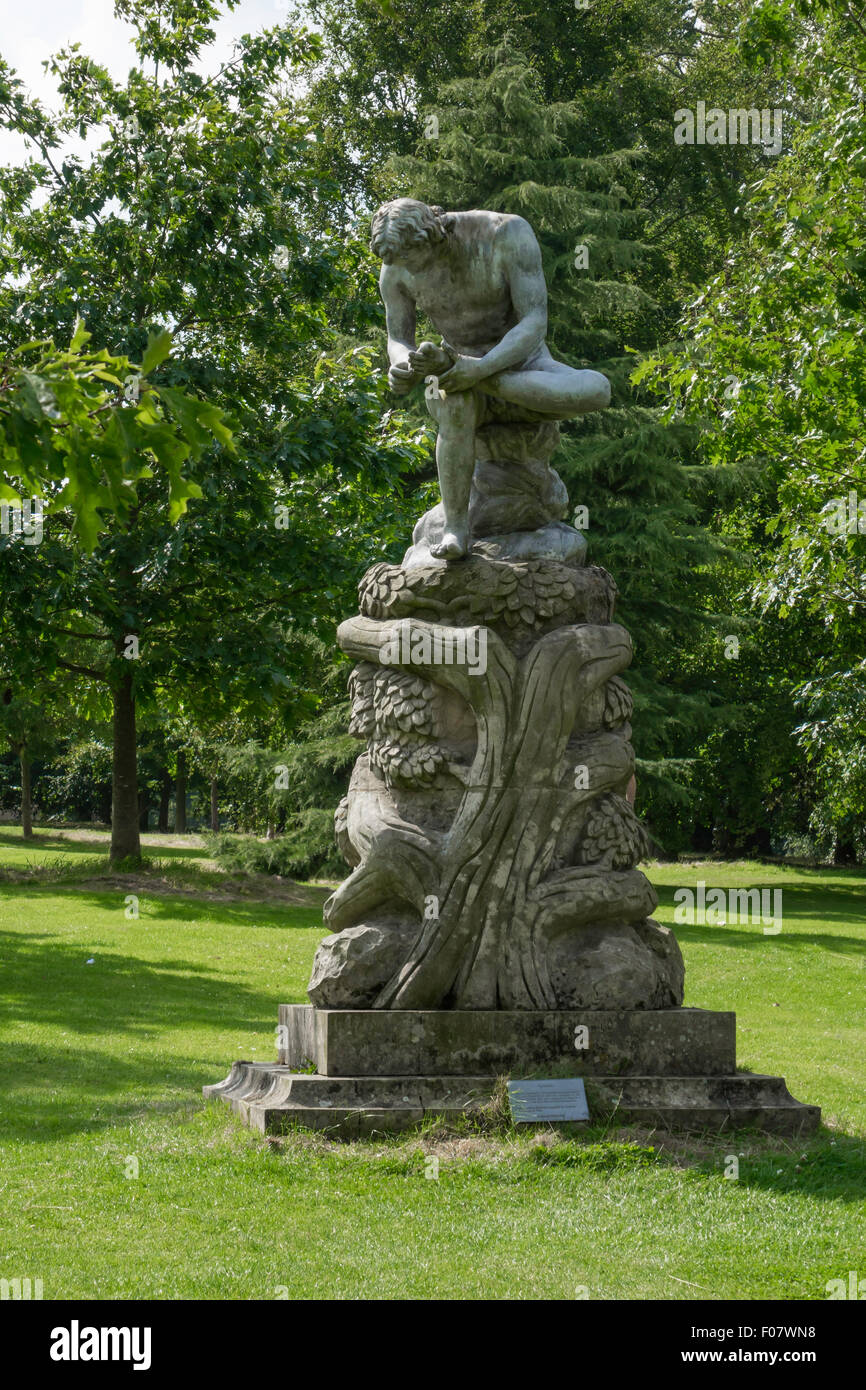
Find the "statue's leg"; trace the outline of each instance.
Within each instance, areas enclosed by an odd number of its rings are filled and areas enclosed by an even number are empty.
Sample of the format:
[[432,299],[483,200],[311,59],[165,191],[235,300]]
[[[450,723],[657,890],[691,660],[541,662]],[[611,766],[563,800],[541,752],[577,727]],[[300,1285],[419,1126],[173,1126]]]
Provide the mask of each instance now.
[[607,407],[610,400],[610,383],[603,374],[590,369],[574,369],[550,357],[544,364],[533,365],[530,369],[502,372],[479,383],[478,390],[516,405],[558,418],[567,418]]
[[468,552],[470,540],[468,514],[470,492],[475,460],[475,431],[478,414],[478,404],[473,392],[460,392],[442,396],[433,385],[426,393],[428,409],[438,426],[436,459],[445,523],[442,540],[430,550],[436,558],[452,559],[459,558]]

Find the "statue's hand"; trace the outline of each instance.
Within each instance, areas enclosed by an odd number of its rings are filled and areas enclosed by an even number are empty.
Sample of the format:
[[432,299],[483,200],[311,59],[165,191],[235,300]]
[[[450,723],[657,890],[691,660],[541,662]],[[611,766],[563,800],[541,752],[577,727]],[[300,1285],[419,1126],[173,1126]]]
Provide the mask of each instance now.
[[443,348],[429,341],[425,341],[414,351],[409,353],[409,363],[423,377],[430,375],[438,376],[448,371],[456,359]]
[[408,361],[401,363],[393,364],[390,368],[388,375],[389,387],[394,393],[400,395],[407,394],[420,379],[419,375],[410,365]]
[[449,371],[439,377],[439,386],[446,394],[470,390],[486,377],[480,359],[461,355]]

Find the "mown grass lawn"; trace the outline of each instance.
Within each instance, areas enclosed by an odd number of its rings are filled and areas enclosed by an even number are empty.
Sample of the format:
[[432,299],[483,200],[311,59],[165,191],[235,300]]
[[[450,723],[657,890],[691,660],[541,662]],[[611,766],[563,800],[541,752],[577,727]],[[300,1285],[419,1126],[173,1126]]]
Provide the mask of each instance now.
[[[0,869],[7,868],[23,870],[48,866],[56,867],[81,865],[82,858],[103,859],[107,856],[110,844],[110,833],[104,830],[87,828],[59,828],[39,829],[31,840],[23,840],[19,827],[0,824]],[[151,834],[144,837],[151,855],[163,860],[199,862],[205,858],[205,852],[198,836],[192,835],[177,837],[172,834]]]
[[[322,931],[316,891],[306,892],[307,906],[226,896],[216,875],[204,875],[184,893],[165,893],[166,845],[155,839],[162,870],[127,880],[72,877],[0,884],[0,1001],[2,1005],[2,1170],[0,1174],[0,1278],[42,1278],[45,1298],[733,1298],[824,1299],[827,1280],[866,1273],[866,1100],[864,1094],[866,874],[746,864],[651,866],[662,899],[658,918],[672,924],[674,887],[696,884],[782,887],[785,923],[779,936],[764,936],[759,926],[677,927],[687,962],[688,1003],[738,1010],[740,1065],[785,1075],[795,1096],[823,1105],[828,1126],[812,1141],[767,1140],[754,1135],[676,1139],[640,1131],[584,1134],[430,1131],[398,1140],[342,1145],[301,1133],[275,1145],[248,1132],[220,1106],[203,1107],[199,1088],[225,1074],[233,1057],[273,1058],[277,1003],[303,1000],[312,956]],[[8,826],[0,834],[0,865],[81,855],[59,835],[25,852]],[[723,1176],[730,1154],[739,1156],[739,1180]],[[127,917],[129,893],[137,895],[139,917]],[[188,864],[205,854],[191,845]]]

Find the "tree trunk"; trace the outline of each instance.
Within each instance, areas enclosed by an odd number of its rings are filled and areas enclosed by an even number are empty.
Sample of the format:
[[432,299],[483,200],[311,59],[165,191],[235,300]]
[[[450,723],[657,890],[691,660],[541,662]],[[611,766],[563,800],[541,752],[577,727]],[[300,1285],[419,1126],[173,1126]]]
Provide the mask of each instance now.
[[216,777],[212,777],[210,783],[210,828],[212,832],[217,833],[219,829],[218,788],[218,782]]
[[136,711],[132,672],[124,675],[113,696],[112,830],[110,856],[112,863],[127,859],[140,860],[141,852],[138,805]]
[[833,863],[837,866],[847,866],[857,863],[856,852],[851,836],[844,834],[837,835],[834,847]]
[[158,832],[164,834],[168,832],[169,818],[169,808],[171,792],[171,781],[168,776],[164,776],[161,783],[158,813]]
[[21,816],[22,834],[24,839],[33,839],[32,810],[31,763],[26,745],[21,745],[19,752],[22,791],[21,804]]
[[179,751],[177,758],[177,770],[175,794],[176,800],[174,829],[176,834],[186,833],[186,805],[187,783],[187,768],[186,755],[184,751]]

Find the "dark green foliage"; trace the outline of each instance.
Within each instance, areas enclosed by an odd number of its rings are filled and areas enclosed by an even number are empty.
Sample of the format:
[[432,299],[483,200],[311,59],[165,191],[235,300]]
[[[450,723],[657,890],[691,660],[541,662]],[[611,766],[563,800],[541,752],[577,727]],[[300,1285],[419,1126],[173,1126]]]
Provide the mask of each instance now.
[[236,874],[266,873],[292,879],[339,878],[345,874],[345,865],[335,849],[333,830],[333,811],[316,806],[291,817],[284,833],[271,840],[226,834],[205,837],[208,851],[225,871]]
[[[635,358],[626,348],[654,343],[660,309],[650,290],[658,274],[659,253],[642,240],[650,217],[639,204],[638,153],[604,148],[589,156],[580,102],[545,103],[539,77],[525,55],[506,42],[488,54],[482,75],[445,86],[435,109],[440,134],[419,154],[394,160],[407,189],[417,196],[458,208],[478,205],[523,215],[533,226],[541,244],[550,298],[550,345],[571,365],[600,367],[612,378],[613,404],[606,412],[564,426],[564,441],[555,463],[568,484],[573,504],[586,508],[590,559],[612,571],[620,590],[619,619],[633,632],[637,655],[630,676],[636,695],[635,737],[643,808],[653,790],[650,820],[669,821],[671,803],[687,801],[683,772],[713,722],[719,699],[684,658],[684,648],[699,646],[717,621],[711,611],[711,568],[725,547],[708,529],[711,501],[707,469],[693,467],[691,431],[659,426],[659,408],[628,384]],[[589,268],[583,268],[581,248],[586,248]]]
[[[758,690],[761,707],[750,723],[753,739],[774,707],[787,704],[792,756],[819,845],[842,859],[865,853],[862,826],[866,781],[864,765],[866,667],[866,466],[864,462],[866,255],[864,176],[866,41],[860,24],[845,5],[758,5],[745,32],[748,50],[757,62],[782,66],[814,103],[813,120],[794,136],[794,149],[747,189],[748,235],[732,247],[723,272],[712,279],[685,319],[686,341],[654,367],[656,384],[674,398],[669,419],[701,426],[700,458],[715,468],[760,470],[761,486],[736,499],[721,525],[751,551],[751,568],[729,594],[739,613],[762,615],[764,684],[771,700]],[[778,826],[780,802],[768,795],[766,817]]]

